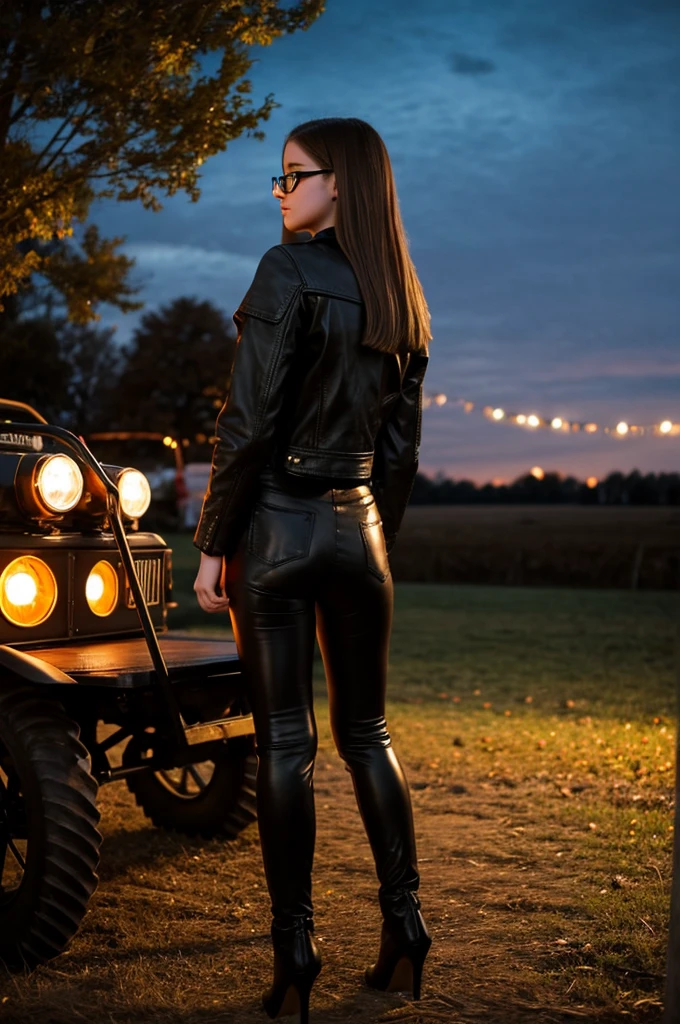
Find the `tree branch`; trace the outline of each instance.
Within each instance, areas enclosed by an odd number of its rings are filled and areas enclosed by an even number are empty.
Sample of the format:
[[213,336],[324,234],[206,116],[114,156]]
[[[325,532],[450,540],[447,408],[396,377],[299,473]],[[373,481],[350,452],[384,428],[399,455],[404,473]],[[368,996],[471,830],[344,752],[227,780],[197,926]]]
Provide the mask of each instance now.
[[[73,129],[69,135],[63,142],[59,149],[53,154],[44,167],[36,166],[36,170],[42,173],[47,172],[59,158],[62,154],[67,146],[77,134],[91,110],[87,109],[75,120]],[[41,159],[45,152],[44,150],[39,159]]]
[[[62,174],[54,187],[39,194],[27,196],[23,202],[13,208],[11,216],[3,217],[0,213],[0,223],[6,231],[19,220],[26,208],[35,206],[36,201],[43,203],[56,197],[61,193],[68,193],[75,186],[85,184],[90,180],[101,179],[110,179],[119,176],[138,172],[139,168],[131,165],[126,168],[113,170],[108,172],[94,173],[84,170],[79,172],[71,168],[69,173]],[[128,140],[144,135],[144,130],[140,128],[137,132],[128,136]]]
[[18,42],[13,53],[9,69],[4,81],[0,85],[0,149],[4,148],[11,123],[11,111],[15,96],[16,88],[20,81],[26,52],[22,44]]
[[12,127],[18,120],[20,120],[29,109],[33,101],[36,89],[19,105],[19,107],[10,115],[8,128]]
[[64,117],[63,121],[39,154],[35,158],[34,168],[36,172],[48,170],[49,165],[45,168],[40,168],[40,163],[45,155],[49,152],[50,148],[58,141],[59,137],[66,126],[70,124],[72,119],[72,111],[69,111],[68,115]]

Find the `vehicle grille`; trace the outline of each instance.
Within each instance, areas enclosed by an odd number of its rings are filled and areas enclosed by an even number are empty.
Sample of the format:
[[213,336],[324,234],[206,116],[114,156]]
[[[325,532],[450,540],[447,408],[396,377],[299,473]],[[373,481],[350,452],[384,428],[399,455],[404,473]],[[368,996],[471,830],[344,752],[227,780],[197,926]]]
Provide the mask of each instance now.
[[[161,600],[162,572],[162,562],[160,558],[151,558],[147,559],[135,559],[134,564],[146,602],[148,606],[158,605]],[[127,592],[127,605],[130,609],[136,605],[129,586]]]

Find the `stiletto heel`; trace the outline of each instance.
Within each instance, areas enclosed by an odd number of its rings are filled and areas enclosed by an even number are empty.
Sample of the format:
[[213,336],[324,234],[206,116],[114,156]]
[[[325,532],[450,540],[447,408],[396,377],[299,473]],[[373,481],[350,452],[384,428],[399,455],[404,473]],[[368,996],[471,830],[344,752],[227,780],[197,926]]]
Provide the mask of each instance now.
[[412,956],[411,960],[413,975],[413,984],[412,988],[414,1001],[420,999],[423,965],[431,944],[431,940],[423,950]]
[[299,1018],[300,1024],[309,1024],[309,1005],[311,989],[318,972],[311,978],[285,979],[278,989],[274,987],[262,997],[263,1007],[271,1019],[299,1012]]
[[310,919],[301,919],[288,928],[272,924],[272,940],[274,948],[274,977],[272,987],[262,995],[262,1005],[269,1017],[274,1018],[299,1011],[299,1024],[309,1024],[309,1003],[312,986],[321,969],[321,961],[317,946],[310,934],[314,927]]
[[422,962],[418,966],[414,964],[413,983],[413,996],[414,1000],[419,1000],[420,998],[422,974]]
[[388,903],[381,900],[384,918],[379,955],[376,964],[366,969],[365,978],[368,985],[382,991],[401,991],[412,990],[414,1000],[420,999],[423,965],[432,942],[419,909],[420,905],[416,894],[406,890]]

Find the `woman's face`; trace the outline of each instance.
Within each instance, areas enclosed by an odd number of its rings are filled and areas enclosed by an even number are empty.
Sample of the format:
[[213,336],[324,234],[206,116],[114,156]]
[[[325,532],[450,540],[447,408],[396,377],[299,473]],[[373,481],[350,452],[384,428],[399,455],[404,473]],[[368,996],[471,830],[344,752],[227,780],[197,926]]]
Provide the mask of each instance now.
[[[285,194],[276,188],[273,195],[279,200],[285,228],[293,232],[308,231],[313,235],[327,227],[334,226],[336,204],[332,198],[337,195],[335,177],[332,173],[300,178],[293,192]],[[294,171],[309,171],[321,169],[319,165],[293,140],[289,140],[285,146],[283,160],[283,173],[287,174]]]

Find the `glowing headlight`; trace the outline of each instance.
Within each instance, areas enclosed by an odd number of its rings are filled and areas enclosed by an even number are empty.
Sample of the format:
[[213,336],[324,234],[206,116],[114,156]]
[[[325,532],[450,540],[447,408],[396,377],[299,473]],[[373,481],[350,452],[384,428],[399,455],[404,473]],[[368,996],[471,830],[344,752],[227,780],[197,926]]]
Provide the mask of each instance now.
[[86,595],[90,605],[95,604],[101,600],[105,590],[105,583],[103,577],[99,572],[94,571],[89,574],[86,585]]
[[0,576],[0,610],[7,620],[16,626],[29,627],[39,625],[49,617],[55,606],[57,599],[57,584],[51,569],[42,560],[32,556],[23,556],[12,561],[4,570]]
[[36,481],[36,486],[41,499],[48,509],[54,512],[63,513],[72,510],[79,502],[83,492],[83,479],[82,474],[76,462],[67,455],[57,454],[48,456],[40,463]]
[[110,615],[116,608],[118,601],[118,576],[112,564],[105,560],[101,560],[91,570],[86,582],[86,598],[91,611],[96,615],[103,617]]
[[135,469],[125,469],[118,475],[117,484],[119,491],[121,508],[124,514],[131,518],[140,518],[148,509],[151,498],[150,486],[144,474]]
[[34,576],[27,572],[17,571],[12,575],[8,576],[5,582],[5,590],[8,602],[17,607],[23,607],[32,604],[35,600],[38,594],[38,586]]

